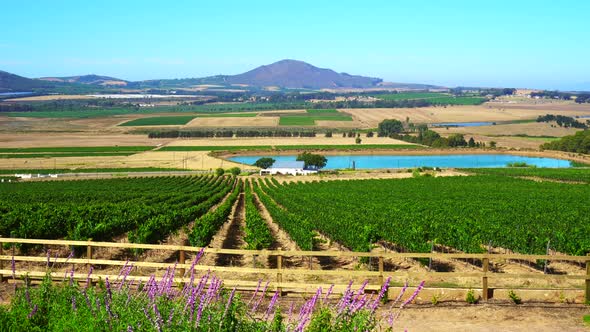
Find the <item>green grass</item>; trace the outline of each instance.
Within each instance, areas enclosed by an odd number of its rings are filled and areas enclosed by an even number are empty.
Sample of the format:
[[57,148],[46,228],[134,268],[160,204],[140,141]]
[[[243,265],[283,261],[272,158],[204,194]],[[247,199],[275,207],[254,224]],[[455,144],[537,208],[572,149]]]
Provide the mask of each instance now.
[[146,167],[144,168],[95,168],[73,169],[5,169],[0,169],[0,174],[45,174],[49,173],[53,174],[74,173],[122,173],[145,172],[163,172],[186,171],[186,169],[174,168],[162,168]]
[[150,117],[137,119],[126,122],[119,125],[120,126],[148,126],[171,125],[184,125],[193,120],[196,116],[164,116],[162,117]]
[[372,96],[379,99],[388,100],[402,100],[423,99],[427,99],[439,97],[445,97],[449,94],[430,92],[417,92],[413,93],[409,92],[409,93],[384,94],[377,94]]
[[484,175],[497,175],[511,177],[533,177],[561,181],[568,181],[590,183],[590,169],[572,168],[563,168],[559,169],[549,168],[482,168],[480,169],[465,169],[466,171]]
[[340,112],[335,109],[309,109],[305,111],[309,114],[336,114]]
[[406,144],[402,145],[398,144],[354,144],[349,145],[278,145],[273,147],[268,145],[260,146],[166,146],[157,151],[236,151],[243,150],[247,151],[264,150],[279,150],[283,151],[294,150],[358,150],[381,149],[390,149],[394,150],[401,149],[420,149],[425,148],[418,145]]
[[153,146],[114,146],[116,147],[108,146],[101,147],[48,147],[26,148],[0,148],[0,153],[29,153],[52,152],[80,153],[83,152],[141,152],[150,150],[154,148]]
[[316,124],[315,121],[323,121],[321,120],[330,121],[352,121],[352,117],[347,115],[315,115],[311,116],[281,116],[280,118],[279,125],[284,126],[312,126]]
[[486,101],[486,98],[480,97],[454,97],[448,96],[450,97],[427,98],[428,102],[435,104],[448,105],[479,105]]

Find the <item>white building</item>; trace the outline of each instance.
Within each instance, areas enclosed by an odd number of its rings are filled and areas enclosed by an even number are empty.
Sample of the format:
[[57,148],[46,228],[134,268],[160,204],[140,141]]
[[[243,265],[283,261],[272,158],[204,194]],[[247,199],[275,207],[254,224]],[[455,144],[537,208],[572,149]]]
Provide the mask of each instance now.
[[264,169],[260,170],[260,175],[278,175],[276,174],[285,175],[303,175],[316,174],[318,171],[315,169],[305,169],[303,161],[296,161],[292,162],[276,162],[270,167],[272,168]]

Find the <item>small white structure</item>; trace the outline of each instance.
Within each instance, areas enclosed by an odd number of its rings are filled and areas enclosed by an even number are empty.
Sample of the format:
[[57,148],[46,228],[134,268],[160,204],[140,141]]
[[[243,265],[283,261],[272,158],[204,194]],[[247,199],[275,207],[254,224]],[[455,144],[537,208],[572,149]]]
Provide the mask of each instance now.
[[260,170],[260,175],[275,175],[279,174],[284,175],[304,175],[315,174],[318,172],[317,169],[305,169],[303,161],[296,161],[292,162],[276,162],[270,167],[272,168],[264,169]]

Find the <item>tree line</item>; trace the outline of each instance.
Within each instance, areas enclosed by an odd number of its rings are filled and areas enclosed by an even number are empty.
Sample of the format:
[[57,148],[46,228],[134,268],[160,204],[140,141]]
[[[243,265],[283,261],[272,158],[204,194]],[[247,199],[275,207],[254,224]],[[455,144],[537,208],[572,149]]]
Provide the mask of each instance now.
[[156,131],[147,133],[149,138],[217,138],[246,137],[316,137],[316,131],[300,131],[274,130],[219,130],[215,131],[199,130],[185,130],[181,131],[177,130],[171,130],[169,131]]
[[552,142],[548,142],[541,145],[541,149],[552,150],[590,154],[590,130],[584,130],[578,132],[573,135],[565,136],[558,140]]
[[555,121],[558,126],[567,128],[571,127],[572,128],[587,129],[588,125],[578,121],[575,118],[561,115],[546,114],[546,115],[538,117],[536,121],[539,122],[550,122]]

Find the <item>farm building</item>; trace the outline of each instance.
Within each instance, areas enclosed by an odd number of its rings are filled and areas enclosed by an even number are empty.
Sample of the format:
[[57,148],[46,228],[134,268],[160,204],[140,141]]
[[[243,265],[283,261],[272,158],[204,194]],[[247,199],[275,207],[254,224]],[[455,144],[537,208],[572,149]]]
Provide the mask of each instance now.
[[316,174],[318,170],[314,169],[309,169],[304,167],[304,161],[295,161],[293,162],[276,162],[269,168],[260,170],[260,175],[275,175],[279,174],[286,175],[303,175]]

